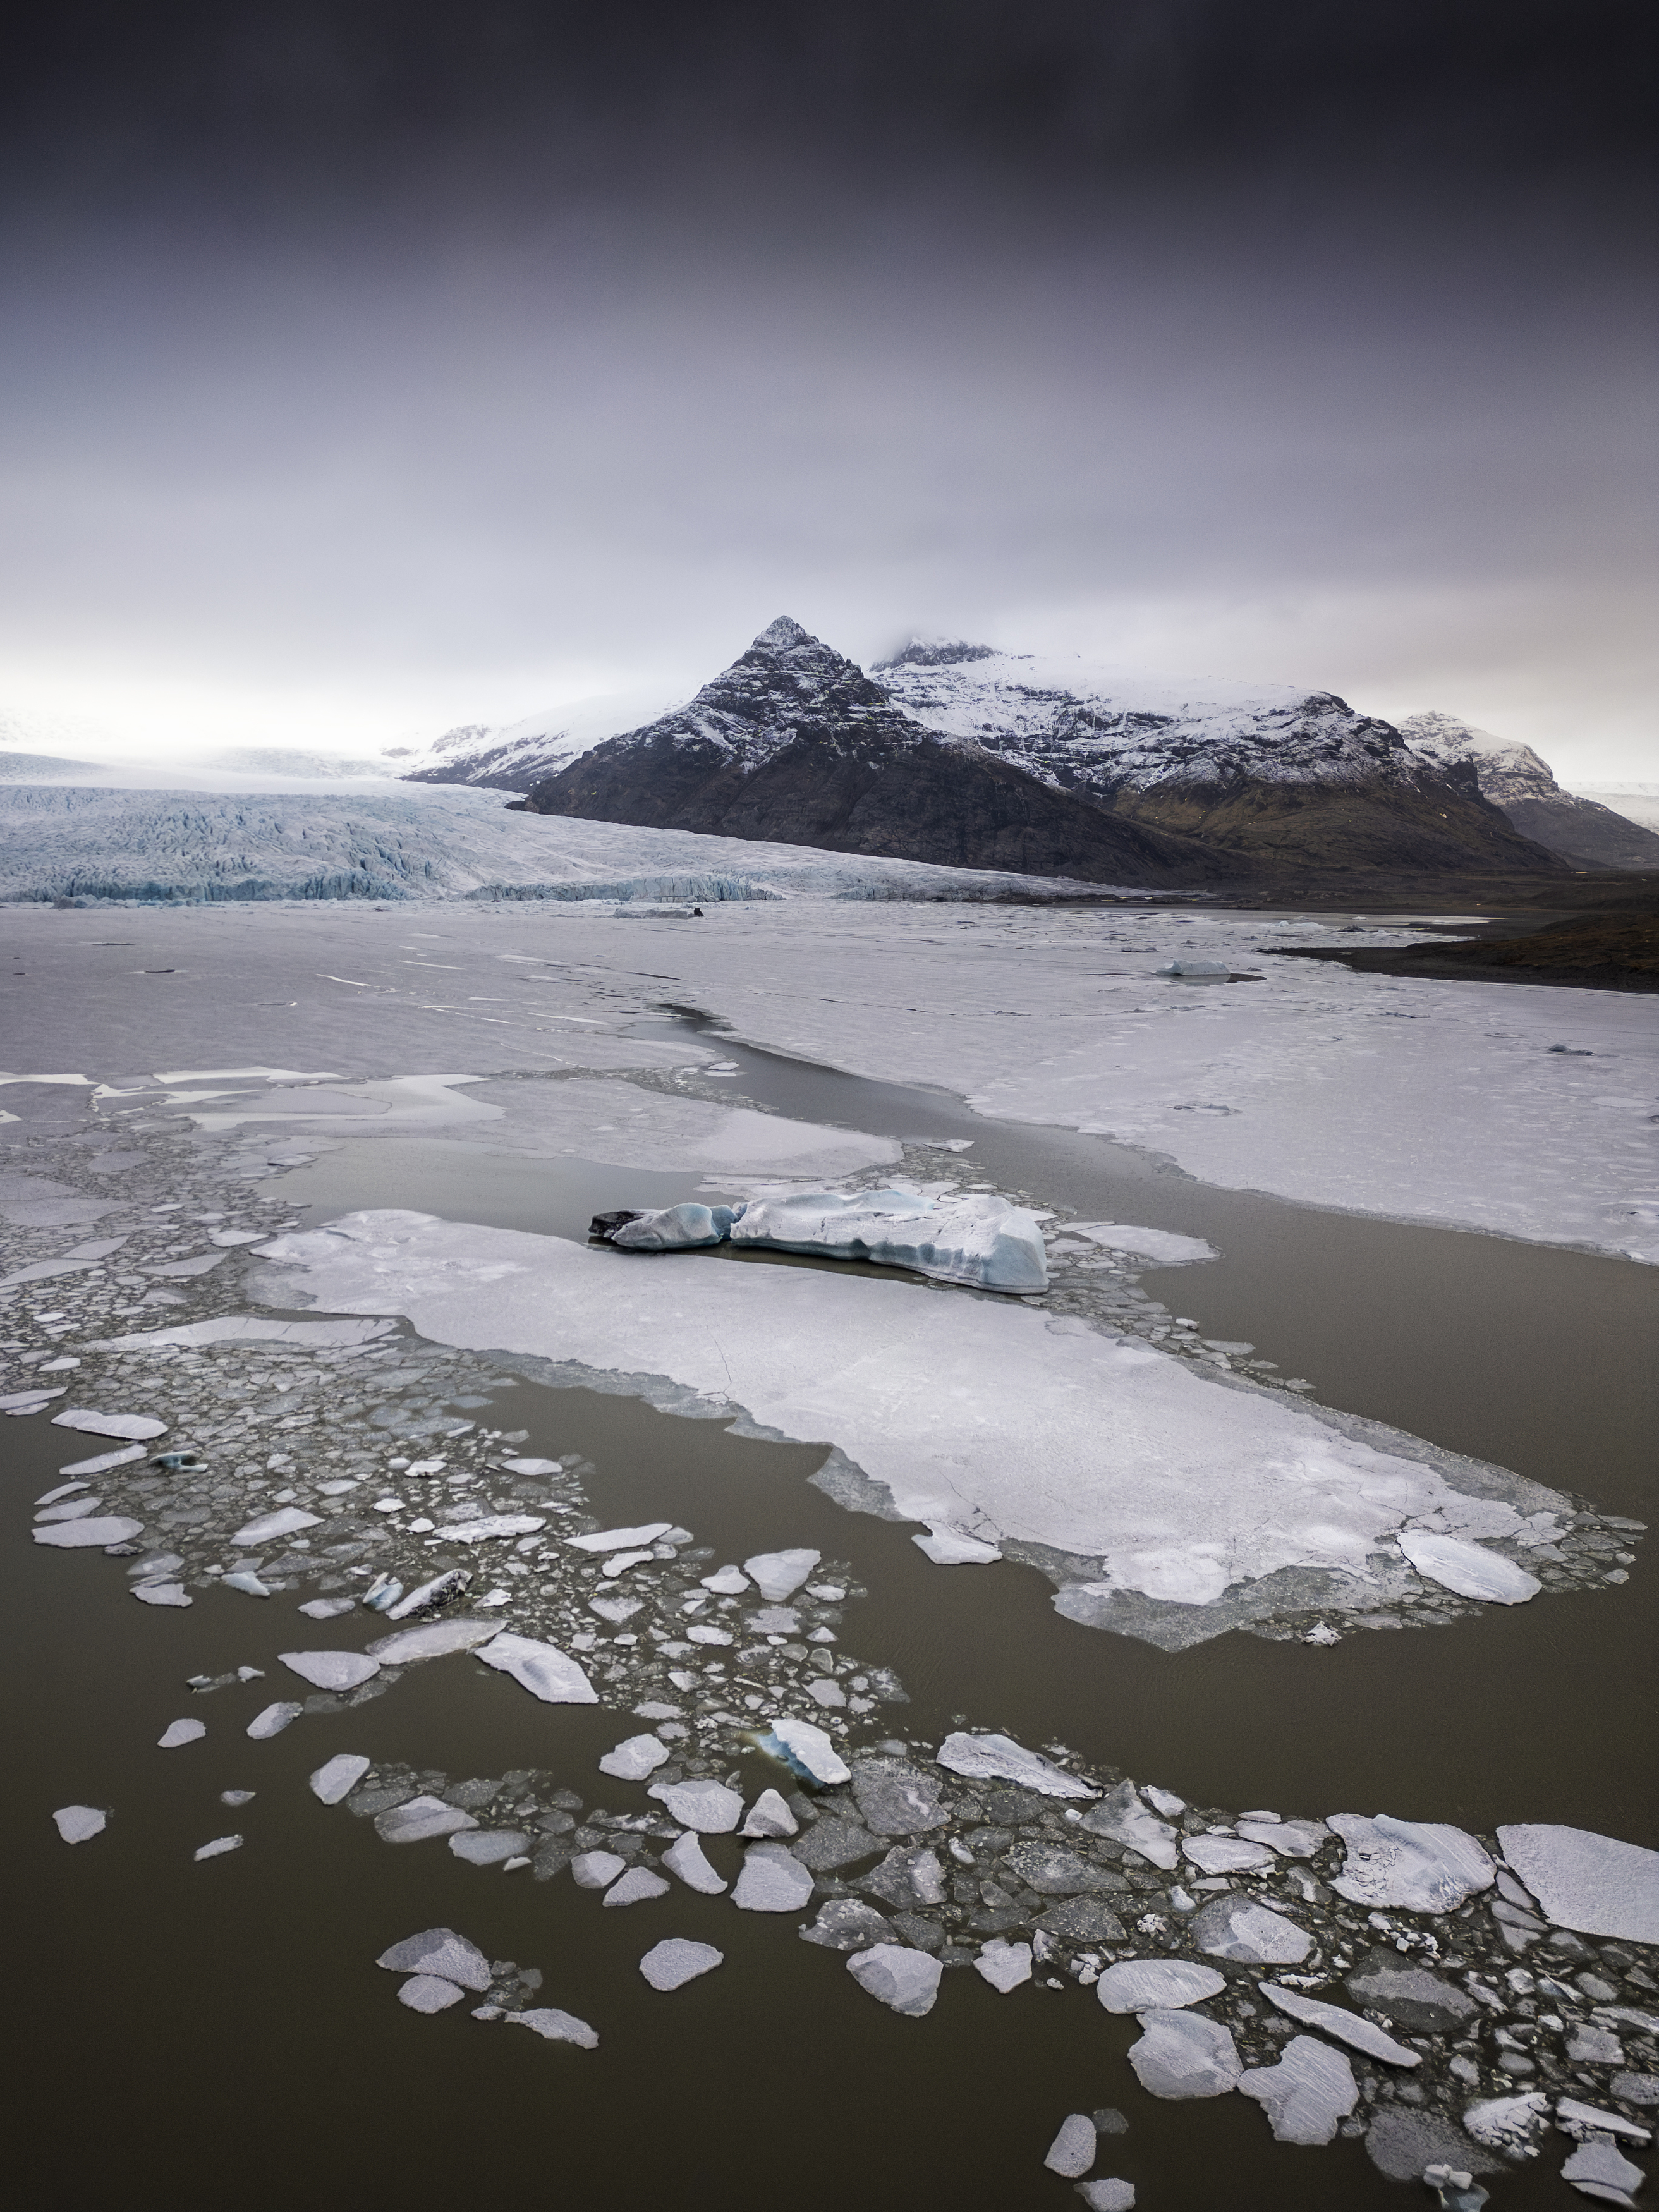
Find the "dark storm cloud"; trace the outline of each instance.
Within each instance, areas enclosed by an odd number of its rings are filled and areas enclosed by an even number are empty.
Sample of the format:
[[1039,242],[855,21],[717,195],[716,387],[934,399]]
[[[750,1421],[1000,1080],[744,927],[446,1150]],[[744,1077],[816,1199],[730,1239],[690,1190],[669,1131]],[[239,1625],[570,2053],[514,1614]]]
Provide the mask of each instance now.
[[910,621],[1191,667],[1307,676],[1395,711],[1437,702],[1469,713],[1577,714],[1616,738],[1632,682],[1627,629],[1641,571],[1643,14],[1632,6],[1077,4],[685,8],[247,4],[56,6],[30,17],[0,90],[7,282],[7,628],[32,667],[107,663],[224,696],[326,696],[343,717],[514,710],[570,683],[707,672],[782,607],[863,653]]

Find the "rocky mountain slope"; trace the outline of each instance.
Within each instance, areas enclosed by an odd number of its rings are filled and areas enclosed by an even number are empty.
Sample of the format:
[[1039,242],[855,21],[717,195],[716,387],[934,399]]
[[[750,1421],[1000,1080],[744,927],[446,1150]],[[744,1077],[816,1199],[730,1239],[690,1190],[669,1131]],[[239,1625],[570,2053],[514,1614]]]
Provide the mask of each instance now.
[[381,755],[383,772],[406,781],[471,786],[523,793],[538,781],[555,775],[605,738],[655,718],[677,702],[659,689],[602,695],[502,725],[473,724],[457,726],[423,748],[394,747]]
[[1443,768],[1473,768],[1482,795],[1499,808],[1524,836],[1562,855],[1577,867],[1644,870],[1659,866],[1659,836],[1612,808],[1562,789],[1543,758],[1524,744],[1498,738],[1444,712],[1429,711],[1404,719],[1398,728],[1416,753]]
[[964,867],[996,868],[1128,885],[1218,884],[1240,873],[1237,859],[1152,824],[1129,821],[961,734],[923,727],[882,684],[789,618],[780,617],[737,660],[683,708],[605,743],[530,791],[526,811],[769,840]]
[[1483,796],[1469,764],[1428,760],[1388,723],[1359,714],[1334,693],[1303,689],[1141,676],[1092,665],[1074,657],[1012,654],[971,644],[915,643],[874,671],[895,702],[923,727],[983,748],[1057,789],[1079,793],[1127,819],[1194,839],[1258,869],[1548,872],[1560,865]]

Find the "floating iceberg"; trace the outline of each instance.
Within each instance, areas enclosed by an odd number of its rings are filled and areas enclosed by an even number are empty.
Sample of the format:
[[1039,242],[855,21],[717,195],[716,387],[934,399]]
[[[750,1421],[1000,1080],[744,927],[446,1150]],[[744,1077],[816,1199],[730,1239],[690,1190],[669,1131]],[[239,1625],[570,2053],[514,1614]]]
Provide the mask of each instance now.
[[810,1723],[790,1718],[781,1718],[773,1722],[769,1732],[759,1740],[759,1748],[779,1759],[800,1778],[828,1787],[850,1780],[850,1770],[836,1752],[826,1732]]
[[80,1805],[71,1805],[56,1810],[52,1816],[64,1843],[75,1844],[92,1838],[102,1832],[109,1817],[102,1809]]
[[204,1738],[207,1732],[205,1723],[198,1719],[186,1718],[172,1722],[158,1741],[158,1748],[174,1748]]
[[167,1425],[149,1416],[107,1414],[93,1409],[68,1409],[54,1416],[52,1424],[95,1435],[132,1441],[150,1439],[167,1433]]
[[1143,2087],[1152,2095],[1167,2099],[1205,2098],[1225,2094],[1236,2087],[1244,2069],[1231,2033],[1225,2027],[1203,2015],[1183,2011],[1153,2010],[1138,2015],[1144,2033],[1128,2052],[1129,2062]]
[[669,1756],[668,1749],[654,1735],[641,1734],[623,1741],[599,1759],[599,1771],[611,1778],[629,1781],[641,1781],[666,1761]]
[[1041,1292],[1048,1288],[1047,1256],[1036,1213],[1011,1206],[994,1194],[959,1194],[935,1200],[915,1192],[883,1189],[854,1194],[804,1193],[761,1200],[748,1206],[730,1228],[732,1243],[904,1267],[936,1279],[1018,1294]]
[[795,1548],[769,1554],[757,1554],[744,1561],[744,1572],[751,1577],[763,1597],[775,1604],[790,1596],[808,1577],[823,1556],[815,1550]]
[[429,2015],[446,2009],[462,2000],[465,1993],[462,1989],[446,1978],[426,1973],[416,1973],[402,1984],[398,1993],[399,2002],[409,2008],[420,2014]]
[[654,1251],[702,1248],[724,1242],[736,1218],[733,1209],[723,1206],[712,1208],[692,1201],[655,1212],[622,1216],[605,1215],[596,1217],[590,1232],[626,1250]]
[[497,1633],[477,1652],[483,1663],[506,1673],[544,1703],[598,1704],[598,1694],[581,1667],[558,1647],[509,1632]]
[[498,1623],[462,1618],[421,1624],[379,1638],[367,1649],[383,1665],[402,1665],[477,1649],[502,1634]]
[[1215,1970],[1181,1960],[1122,1960],[1109,1966],[1097,1981],[1097,1996],[1103,2007],[1112,2014],[1181,2009],[1218,1995],[1225,1986],[1224,1977]]
[[591,2026],[572,2014],[556,2008],[540,2008],[504,2014],[504,2025],[523,2025],[546,2040],[566,2043],[585,2049],[597,2049],[599,2039]]
[[729,1833],[736,1828],[744,1809],[741,1795],[711,1779],[694,1779],[689,1781],[652,1784],[647,1794],[664,1804],[671,1818],[686,1828],[700,1833]]

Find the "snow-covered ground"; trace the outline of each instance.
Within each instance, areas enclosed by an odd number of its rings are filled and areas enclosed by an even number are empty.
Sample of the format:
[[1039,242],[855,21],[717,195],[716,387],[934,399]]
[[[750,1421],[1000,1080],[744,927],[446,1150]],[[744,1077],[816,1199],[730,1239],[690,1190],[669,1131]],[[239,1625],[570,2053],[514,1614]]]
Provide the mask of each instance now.
[[1620,783],[1574,783],[1571,787],[1575,795],[1597,801],[1641,826],[1659,832],[1659,782],[1633,781]]

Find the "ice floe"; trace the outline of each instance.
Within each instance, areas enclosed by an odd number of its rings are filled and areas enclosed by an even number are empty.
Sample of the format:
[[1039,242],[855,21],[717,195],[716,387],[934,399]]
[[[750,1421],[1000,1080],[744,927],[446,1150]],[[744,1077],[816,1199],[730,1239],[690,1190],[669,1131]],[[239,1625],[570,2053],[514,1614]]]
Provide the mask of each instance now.
[[1260,1870],[1273,1864],[1273,1854],[1268,1847],[1237,1837],[1200,1835],[1185,1838],[1181,1847],[1182,1856],[1207,1876]]
[[526,1832],[509,1829],[477,1829],[455,1832],[448,1838],[450,1853],[467,1863],[483,1866],[499,1865],[508,1860],[527,1856],[534,1839]]
[[493,1636],[477,1652],[483,1663],[505,1673],[543,1702],[559,1704],[597,1704],[598,1693],[578,1662],[556,1646],[507,1631]]
[[1131,1782],[1127,1780],[1116,1785],[1084,1816],[1082,1826],[1090,1832],[1112,1838],[1139,1852],[1153,1865],[1167,1872],[1173,1871],[1178,1863],[1179,1841],[1178,1831],[1146,1808]]
[[993,1938],[983,1943],[973,1962],[976,1972],[1000,1994],[1006,1994],[1031,1980],[1033,1969],[1032,1946],[1026,1942],[1010,1942],[1001,1938]]
[[198,1849],[193,1854],[194,1860],[198,1863],[222,1856],[242,1848],[245,1839],[240,1833],[213,1839]]
[[1224,2094],[1237,2087],[1243,2069],[1231,2032],[1218,2021],[1185,2010],[1151,2010],[1138,2015],[1144,2033],[1127,2054],[1143,2088],[1154,2096],[1173,2100],[1204,2098]]
[[943,1523],[934,1523],[926,1535],[915,1535],[911,1540],[936,1565],[990,1564],[1003,1557],[997,1546]]
[[1372,1819],[1352,1814],[1328,1815],[1328,1825],[1346,1845],[1344,1868],[1331,1883],[1338,1893],[1358,1904],[1433,1912],[1449,1912],[1471,1895],[1492,1886],[1496,1869],[1485,1850],[1474,1839],[1454,1826],[1404,1821],[1382,1814]]
[[778,1838],[793,1836],[799,1832],[799,1823],[777,1790],[768,1787],[756,1800],[743,1824],[742,1833],[750,1838]]
[[956,1732],[946,1737],[937,1753],[939,1764],[969,1779],[1003,1779],[1048,1796],[1065,1799],[1093,1798],[1099,1794],[1091,1785],[1002,1735]]
[[766,1600],[778,1603],[792,1595],[808,1578],[823,1556],[817,1551],[798,1548],[773,1553],[756,1555],[744,1561],[744,1569]]
[[295,1506],[286,1506],[251,1520],[234,1533],[230,1541],[239,1547],[253,1548],[320,1524],[321,1517]]
[[1214,1969],[1182,1960],[1138,1959],[1115,1962],[1103,1972],[1096,1986],[1098,2001],[1109,2013],[1122,2014],[1181,2009],[1217,1996],[1226,1985],[1224,1977]]
[[1420,2064],[1420,2054],[1402,2045],[1374,2023],[1351,2010],[1267,1981],[1261,1984],[1262,1994],[1288,2016],[1316,2027],[1372,2057],[1403,2068],[1414,2068]]
[[70,1408],[53,1416],[53,1425],[95,1435],[132,1441],[149,1440],[167,1433],[167,1425],[149,1416],[106,1413],[86,1408]]
[[1091,2212],[1133,2212],[1137,2202],[1134,2185],[1115,2177],[1078,2183],[1076,2192]]
[[826,1732],[811,1723],[790,1717],[775,1718],[760,1747],[771,1751],[803,1778],[827,1787],[848,1781],[851,1772]]
[[640,1902],[647,1901],[668,1893],[671,1885],[652,1869],[640,1865],[629,1869],[607,1889],[604,1900],[605,1907],[626,1907]]
[[85,1476],[97,1474],[145,1458],[148,1449],[141,1443],[88,1458],[62,1468],[59,1472],[66,1475]]
[[613,1883],[626,1869],[627,1862],[616,1853],[595,1850],[576,1855],[570,1862],[572,1876],[577,1887],[587,1889],[603,1889]]
[[853,1796],[861,1818],[873,1834],[906,1836],[922,1832],[942,1825],[949,1817],[949,1808],[934,1777],[902,1759],[888,1757],[861,1758],[852,1771]]
[[923,2017],[933,2009],[943,1971],[939,1960],[906,1946],[882,1943],[849,1957],[847,1968],[863,1990],[896,2013],[908,2017]]
[[599,1771],[613,1778],[628,1781],[641,1781],[668,1760],[668,1747],[653,1735],[641,1734],[623,1741],[599,1759]]
[[754,1911],[784,1912],[801,1910],[810,1902],[814,1885],[812,1873],[781,1842],[759,1842],[748,1845],[732,1901],[740,1909]]
[[52,1816],[63,1841],[72,1845],[88,1840],[101,1833],[107,1823],[109,1816],[105,1810],[82,1805],[71,1805],[57,1809]]
[[428,2015],[445,2010],[463,2000],[465,1991],[451,1980],[422,1972],[411,1976],[398,1988],[398,2000],[403,2005],[417,2013]]
[[1581,2193],[1595,2200],[1629,2208],[1635,2212],[1635,2192],[1644,2185],[1645,2171],[1624,2157],[1613,2143],[1601,2139],[1584,2142],[1572,2153],[1561,2168],[1562,2177]]
[[1574,1827],[1537,1824],[1518,1824],[1499,1827],[1497,1838],[1506,1862],[1524,1883],[1547,1918],[1559,1926],[1599,1936],[1659,1944],[1659,1852]]
[[1581,2140],[1600,2134],[1614,2136],[1641,2146],[1652,2141],[1652,2130],[1640,2123],[1574,2098],[1564,2096],[1556,2100],[1555,2117],[1557,2127]]
[[437,1537],[448,1540],[475,1544],[510,1537],[517,1537],[539,1531],[547,1525],[544,1517],[521,1514],[489,1515],[438,1527]]
[[498,1638],[502,1632],[499,1623],[465,1618],[422,1623],[374,1640],[366,1649],[382,1665],[402,1665],[465,1651],[477,1651],[481,1657],[484,1656],[479,1648]]
[[1246,1964],[1297,1965],[1314,1948],[1313,1938],[1296,1923],[1254,1898],[1237,1893],[1214,1898],[1195,1915],[1190,1925],[1195,1945],[1208,1955]]
[[707,1894],[722,1894],[729,1886],[708,1861],[695,1832],[688,1832],[662,1855],[661,1863],[693,1890]]
[[371,1760],[365,1755],[341,1753],[332,1757],[309,1776],[308,1784],[313,1795],[325,1806],[338,1804],[356,1786],[370,1767]]
[[460,1830],[476,1828],[479,1824],[468,1814],[429,1794],[422,1794],[376,1815],[374,1825],[381,1839],[389,1844],[415,1843],[451,1835]]
[[1096,2125],[1090,2116],[1073,2112],[1064,2120],[1043,2160],[1044,2166],[1064,2178],[1076,2179],[1086,2174],[1095,2160],[1097,2148]]
[[[0,1412],[15,1415],[29,1414],[40,1410],[56,1398],[66,1394],[68,1385],[58,1385],[0,1396]],[[68,1425],[80,1426],[85,1424],[76,1422]]]
[[1114,1223],[1066,1222],[1064,1228],[1066,1237],[1082,1237],[1106,1249],[1130,1253],[1163,1267],[1212,1261],[1220,1256],[1216,1248],[1203,1239],[1169,1231]]
[[1349,2061],[1342,2053],[1314,2038],[1297,2035],[1285,2045],[1281,2057],[1274,2066],[1247,2069],[1237,2081],[1238,2091],[1264,2106],[1276,2141],[1304,2145],[1323,2144],[1334,2140],[1340,2122],[1354,2110],[1360,2094]]
[[1407,1528],[1396,1538],[1400,1550],[1422,1576],[1464,1596],[1505,1605],[1522,1604],[1538,1594],[1541,1585],[1537,1578],[1503,1555],[1454,1535]]
[[825,1899],[813,1922],[798,1930],[801,1939],[822,1947],[845,1952],[865,1949],[880,1942],[895,1941],[898,1930],[879,1911],[855,1898],[836,1897]]
[[299,1703],[279,1701],[268,1705],[246,1726],[246,1735],[256,1741],[267,1740],[281,1733],[302,1713],[303,1708]]
[[664,1992],[674,1990],[724,1964],[724,1954],[712,1945],[684,1939],[671,1938],[659,1942],[644,1954],[640,1962],[640,1972],[653,1989]]
[[380,1672],[380,1662],[361,1653],[341,1651],[289,1651],[277,1654],[283,1664],[320,1690],[340,1692],[357,1687]]
[[342,1616],[355,1609],[356,1601],[349,1597],[337,1598],[319,1598],[303,1603],[297,1608],[303,1616],[317,1620],[325,1620]]
[[568,2044],[581,2049],[597,2049],[599,2038],[589,2024],[557,2008],[538,2008],[506,2013],[503,2016],[504,2025],[521,2025],[548,2041]]
[[171,1749],[200,1740],[207,1734],[206,1724],[198,1719],[185,1718],[171,1723],[158,1741],[158,1748]]
[[91,1548],[130,1542],[143,1533],[143,1522],[126,1516],[95,1516],[33,1527],[32,1532],[35,1543],[58,1548]]

